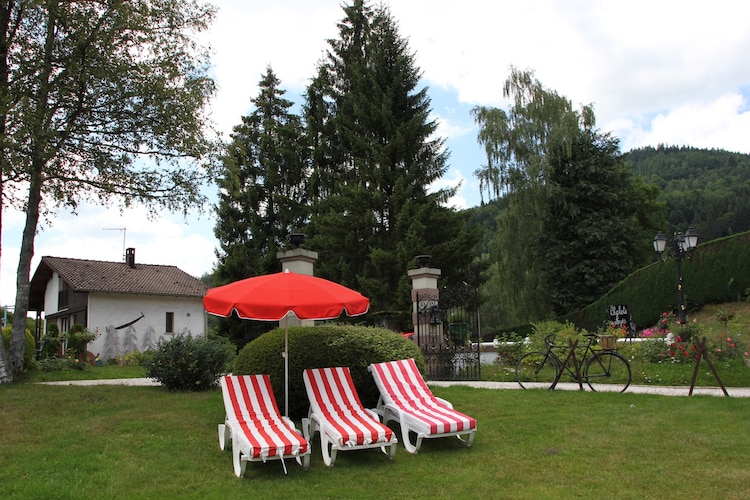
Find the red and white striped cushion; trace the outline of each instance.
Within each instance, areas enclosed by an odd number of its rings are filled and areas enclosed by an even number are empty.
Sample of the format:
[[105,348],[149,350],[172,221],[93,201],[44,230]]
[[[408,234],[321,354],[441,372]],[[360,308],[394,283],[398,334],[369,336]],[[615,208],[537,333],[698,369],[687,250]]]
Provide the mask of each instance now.
[[476,420],[443,404],[432,393],[422,377],[413,359],[402,360],[373,364],[372,373],[379,388],[385,404],[394,405],[414,422],[418,422],[424,424],[426,433],[433,434],[472,430],[476,428]]
[[322,417],[323,423],[321,427],[321,432],[326,432],[330,438],[334,439],[342,446],[357,446],[375,443],[390,443],[394,438],[392,430],[375,419],[364,408],[361,403],[355,387],[348,367],[308,369],[303,372],[312,413]]
[[225,376],[222,380],[222,389],[228,422],[241,433],[240,437],[249,442],[252,459],[303,454],[308,451],[309,443],[282,418],[279,412],[268,375],[244,375],[242,376]]

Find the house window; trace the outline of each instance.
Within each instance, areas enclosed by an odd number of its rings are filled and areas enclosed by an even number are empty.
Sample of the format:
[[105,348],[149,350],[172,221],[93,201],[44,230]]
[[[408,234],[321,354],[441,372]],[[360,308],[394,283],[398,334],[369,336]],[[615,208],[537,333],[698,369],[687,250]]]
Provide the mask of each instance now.
[[65,309],[69,304],[69,300],[70,290],[67,283],[61,278],[59,278],[58,285],[58,310]]
[[173,333],[174,331],[174,313],[172,312],[166,312],[166,333]]

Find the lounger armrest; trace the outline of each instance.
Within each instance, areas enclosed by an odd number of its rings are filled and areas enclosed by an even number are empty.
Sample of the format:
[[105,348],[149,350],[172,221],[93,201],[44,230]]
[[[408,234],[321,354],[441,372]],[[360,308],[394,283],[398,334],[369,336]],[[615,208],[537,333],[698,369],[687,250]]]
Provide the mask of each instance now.
[[376,408],[370,409],[369,411],[373,412],[378,416],[381,421],[384,415],[384,405],[382,396],[380,396],[378,400]]
[[449,408],[453,409],[453,405],[448,401],[443,399],[436,396],[435,399],[440,403],[448,407]]

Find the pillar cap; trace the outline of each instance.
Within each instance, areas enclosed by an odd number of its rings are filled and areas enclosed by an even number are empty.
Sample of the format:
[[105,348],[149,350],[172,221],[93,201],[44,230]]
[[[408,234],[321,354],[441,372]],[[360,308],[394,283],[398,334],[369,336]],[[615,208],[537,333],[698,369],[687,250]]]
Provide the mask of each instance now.
[[408,270],[407,274],[410,278],[414,278],[422,276],[441,276],[441,270],[437,268],[431,268],[423,267],[420,268]]
[[300,260],[304,261],[315,262],[318,257],[318,253],[314,251],[309,250],[302,248],[297,248],[284,251],[279,251],[276,255],[277,259],[283,262],[291,260]]

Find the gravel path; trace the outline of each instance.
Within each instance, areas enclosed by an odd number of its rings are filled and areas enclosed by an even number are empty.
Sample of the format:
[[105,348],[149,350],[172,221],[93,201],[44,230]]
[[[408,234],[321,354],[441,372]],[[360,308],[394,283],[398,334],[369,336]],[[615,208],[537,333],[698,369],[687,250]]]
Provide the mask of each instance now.
[[[689,386],[653,386],[631,385],[624,393],[653,394],[669,396],[689,396]],[[464,385],[477,388],[498,389],[522,389],[517,383],[513,382],[456,381],[430,381],[429,385],[439,386]],[[723,391],[718,387],[696,387],[693,391],[693,395],[705,395],[724,396]],[[730,397],[750,397],[750,388],[728,387],[727,391]],[[558,383],[555,389],[564,390],[579,390],[578,384],[572,383]],[[538,384],[541,390],[547,386],[543,384]],[[584,390],[590,390],[586,384],[584,384]]]
[[[124,379],[110,379],[49,382],[40,382],[49,385],[78,385],[82,386],[101,385],[146,386],[160,386],[159,382],[148,378],[128,378]],[[625,393],[652,394],[670,396],[689,396],[689,386],[653,386],[631,385]],[[517,383],[513,382],[458,381],[429,381],[429,385],[440,387],[456,385],[462,385],[477,388],[514,390],[521,389]],[[694,395],[702,395],[725,396],[719,387],[696,387],[693,392]],[[727,391],[730,397],[750,397],[750,388],[728,387]],[[558,383],[557,390],[579,390],[578,384],[570,383]],[[584,389],[589,391],[588,387],[584,383]],[[540,389],[545,387],[540,384]]]

